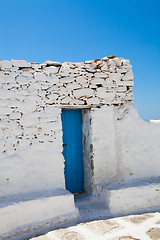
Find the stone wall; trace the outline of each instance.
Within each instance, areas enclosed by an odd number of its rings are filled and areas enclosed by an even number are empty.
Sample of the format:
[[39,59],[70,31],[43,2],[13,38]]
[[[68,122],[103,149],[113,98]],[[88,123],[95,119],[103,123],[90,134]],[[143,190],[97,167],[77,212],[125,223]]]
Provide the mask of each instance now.
[[39,189],[65,187],[64,178],[64,159],[62,153],[62,136],[61,113],[61,108],[97,108],[103,105],[114,106],[119,106],[127,102],[132,104],[133,98],[132,88],[133,84],[133,77],[132,68],[129,61],[122,58],[117,58],[113,56],[91,61],[87,61],[83,63],[62,63],[50,61],[49,60],[43,63],[29,63],[23,60],[0,61],[0,160],[0,167],[1,171],[0,182],[0,195],[37,190]]

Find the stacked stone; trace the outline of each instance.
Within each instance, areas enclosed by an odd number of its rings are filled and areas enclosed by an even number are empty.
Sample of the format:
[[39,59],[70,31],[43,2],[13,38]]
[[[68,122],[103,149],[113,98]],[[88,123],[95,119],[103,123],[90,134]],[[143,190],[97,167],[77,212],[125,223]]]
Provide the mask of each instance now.
[[27,145],[32,145],[33,142],[53,142],[54,139],[61,137],[61,122],[60,120],[61,108],[82,108],[97,107],[103,105],[121,105],[126,102],[133,102],[133,96],[132,90],[133,82],[133,78],[132,67],[129,61],[122,58],[118,58],[111,56],[95,60],[78,63],[65,62],[65,63],[54,62],[48,60],[42,64],[38,63],[29,63],[23,60],[0,61],[0,136],[2,136],[0,143],[2,143],[1,150],[5,153],[12,144],[10,155],[21,146],[22,150]]
[[[1,75],[1,87],[12,92],[13,88],[26,91],[26,93],[37,91],[37,95],[40,98],[38,102],[40,106],[44,106],[46,104],[52,104],[70,106],[84,105],[87,106],[108,104],[109,105],[133,101],[132,86],[133,88],[133,78],[132,67],[129,61],[122,58],[117,58],[112,56],[110,57],[105,57],[101,59],[89,61],[82,63],[68,63],[66,62],[62,64],[58,62],[48,61],[41,64],[31,63],[24,61],[15,60],[7,61],[0,61]],[[4,91],[3,96],[7,95]]]
[[58,74],[59,83],[58,96],[58,105],[67,105],[71,106],[78,105],[82,106],[85,105],[85,107],[104,105],[105,104],[109,105],[113,104],[115,105],[127,102],[133,101],[133,95],[132,91],[133,83],[133,78],[132,67],[129,61],[122,58],[110,57],[105,57],[99,60],[87,61],[83,63],[63,63]]

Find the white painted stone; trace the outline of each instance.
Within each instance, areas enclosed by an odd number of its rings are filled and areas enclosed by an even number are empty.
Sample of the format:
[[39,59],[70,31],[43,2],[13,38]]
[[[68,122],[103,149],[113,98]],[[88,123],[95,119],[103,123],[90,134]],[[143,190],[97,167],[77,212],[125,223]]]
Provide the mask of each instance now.
[[105,84],[105,80],[101,78],[94,78],[90,81],[92,82],[90,83],[94,85],[95,83],[95,85],[100,84],[104,85]]
[[106,96],[106,100],[110,101],[114,100],[115,96],[115,92],[113,91],[114,92],[110,91],[108,92],[107,92]]
[[84,88],[88,88],[89,86],[88,82],[86,82],[80,85]]
[[111,68],[115,68],[116,66],[115,61],[114,63],[114,59],[109,59],[108,62],[108,66]]
[[[127,72],[128,71],[132,69],[132,65],[130,64],[129,64],[125,66],[124,66],[126,70],[127,68]],[[122,66],[122,68],[123,68],[123,67]]]
[[128,86],[132,87],[134,85],[134,81],[122,81],[118,83],[120,84],[118,85],[122,84],[124,86]]
[[57,66],[57,67],[62,65],[62,63],[54,61],[48,60],[44,62],[46,64],[50,66]]
[[44,73],[40,72],[35,72],[34,75],[35,80],[38,81],[45,81],[47,77]]
[[70,72],[71,72],[71,69],[68,69],[62,68],[60,72],[60,76],[63,77],[68,77]]
[[55,66],[48,66],[50,67],[46,67],[42,70],[44,70],[44,72],[52,73],[56,74],[57,72],[58,74],[59,68]]
[[121,98],[125,98],[126,94],[125,92],[119,92],[118,91],[117,96]]
[[133,96],[132,95],[130,96],[126,95],[125,98],[126,101],[132,101],[133,100]]
[[63,77],[65,78],[61,78],[60,81],[62,83],[67,83],[65,84],[70,83],[74,82],[75,78],[71,77]]
[[107,72],[108,73],[109,72],[109,68],[108,65],[103,65],[105,66],[101,67],[101,69],[103,72]]
[[96,73],[94,74],[95,78],[107,78],[109,76],[105,73]]
[[91,89],[86,88],[82,89],[78,89],[73,91],[74,98],[75,97],[77,98],[86,97],[86,98],[94,96],[94,91]]
[[49,87],[48,92],[53,93],[58,93],[58,87],[55,85],[53,85]]
[[122,74],[127,72],[127,69],[125,68],[119,68],[121,69],[116,69],[117,73],[122,73]]
[[125,59],[122,60],[124,66],[130,65],[130,61]]
[[26,84],[30,83],[30,79],[22,75],[21,75],[16,78],[16,82],[18,82],[20,84]]
[[48,98],[52,101],[53,101],[58,98],[58,95],[53,93],[48,95],[47,94],[47,98]]
[[70,103],[76,105],[84,105],[84,101],[83,100],[73,99],[72,99]]
[[0,60],[0,68],[12,68],[12,64],[11,61],[4,60]]
[[130,71],[126,73],[122,79],[123,81],[132,80],[134,76],[132,70],[130,70]]
[[87,72],[91,73],[95,73],[96,71],[96,69],[94,69],[90,67],[91,68],[87,67],[86,70]]
[[126,92],[127,90],[126,86],[118,86],[117,91],[118,92]]
[[121,66],[121,59],[119,58],[114,58],[113,60],[115,64],[119,67]]
[[80,84],[79,84],[75,82],[71,83],[70,83],[66,85],[66,89],[70,90],[79,89],[81,88]]
[[110,72],[109,77],[111,80],[116,80],[114,81],[118,82],[122,79],[122,75],[119,73],[111,73]]
[[64,98],[63,98],[61,102],[63,104],[69,104],[70,103],[72,99],[68,96]]
[[11,64],[16,67],[31,67],[31,63],[27,62],[24,60],[11,60]]
[[93,97],[88,99],[87,100],[87,104],[90,105],[99,105],[100,103],[100,102],[99,98]]
[[86,82],[86,79],[82,76],[78,76],[80,77],[76,77],[76,82],[78,83],[82,83],[82,84]]
[[96,96],[100,98],[105,98],[106,100],[106,88],[101,87],[97,89],[96,90]]
[[35,70],[38,70],[38,72],[41,68],[41,64],[37,63],[31,63],[31,67]]

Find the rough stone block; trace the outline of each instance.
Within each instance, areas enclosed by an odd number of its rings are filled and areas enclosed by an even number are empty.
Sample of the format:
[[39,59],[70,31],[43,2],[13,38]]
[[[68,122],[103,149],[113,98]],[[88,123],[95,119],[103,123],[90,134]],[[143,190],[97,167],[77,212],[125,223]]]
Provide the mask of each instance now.
[[62,70],[61,68],[60,75],[62,77],[68,77],[71,71],[71,69],[67,69],[63,68]]
[[101,78],[93,78],[93,80],[91,80],[91,84],[94,84],[92,85],[96,84],[95,85],[100,84],[104,85],[105,84],[105,80]]
[[103,73],[99,72],[98,74],[98,72],[94,74],[95,78],[107,78],[109,76],[105,73]]
[[1,61],[0,62],[0,68],[12,68],[12,64],[11,61],[3,60]]
[[69,104],[70,103],[72,99],[68,96],[64,98],[61,100],[62,105],[63,104]]
[[129,71],[124,75],[122,79],[123,81],[132,80],[134,76],[132,70]]
[[96,90],[96,96],[100,98],[106,98],[106,88],[100,87]]
[[74,82],[75,78],[71,77],[63,77],[65,78],[61,78],[60,81],[62,84],[65,83],[70,83]]
[[76,82],[78,83],[82,83],[82,84],[86,82],[86,79],[82,76],[78,76],[80,77],[76,77]]
[[117,82],[118,82],[122,79],[122,75],[119,73],[110,73],[109,75],[109,79],[113,80]]
[[46,64],[50,66],[56,66],[57,67],[62,65],[62,63],[54,61],[46,60],[48,61],[43,62]]
[[119,58],[114,58],[113,60],[115,64],[119,67],[121,66],[121,59]]
[[87,99],[87,104],[90,105],[99,105],[100,103],[100,102],[99,98],[95,97]]
[[50,67],[46,67],[42,70],[44,70],[44,72],[52,73],[56,74],[57,72],[58,74],[59,68],[55,66],[48,66]]
[[12,65],[16,67],[31,67],[31,63],[27,62],[24,60],[11,60]]
[[66,89],[69,90],[80,89],[81,88],[80,84],[79,84],[75,82],[71,83],[66,85]]
[[122,85],[125,86],[133,87],[132,86],[134,85],[134,81],[122,81]]
[[31,79],[28,78],[22,75],[21,75],[16,78],[16,82],[18,82],[18,83],[23,85],[24,84],[28,84],[29,83]]
[[74,97],[78,99],[82,97],[84,97],[88,98],[93,96],[94,95],[94,91],[91,89],[85,88],[83,89],[78,89],[73,91],[73,93]]

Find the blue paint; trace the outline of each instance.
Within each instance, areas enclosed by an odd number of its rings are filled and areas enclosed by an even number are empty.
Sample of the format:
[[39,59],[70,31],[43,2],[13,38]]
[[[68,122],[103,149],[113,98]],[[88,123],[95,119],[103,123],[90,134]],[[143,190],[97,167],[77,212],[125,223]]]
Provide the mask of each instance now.
[[62,110],[62,119],[63,141],[63,153],[65,160],[65,175],[66,189],[73,193],[76,193],[83,192],[83,160],[82,139],[82,111],[80,110]]

